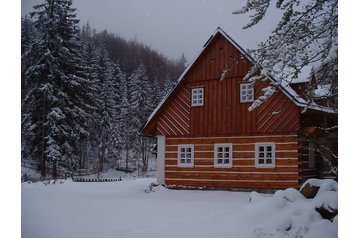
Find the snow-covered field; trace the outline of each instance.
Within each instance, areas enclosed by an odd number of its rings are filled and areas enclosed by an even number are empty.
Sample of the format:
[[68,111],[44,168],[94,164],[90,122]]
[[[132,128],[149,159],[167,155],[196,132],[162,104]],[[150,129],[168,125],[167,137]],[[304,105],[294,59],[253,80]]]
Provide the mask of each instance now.
[[337,237],[337,219],[333,222],[321,218],[319,214],[310,208],[312,202],[298,196],[294,193],[287,193],[295,202],[289,202],[282,198],[283,192],[270,195],[251,194],[252,203],[249,203],[250,193],[244,192],[215,191],[171,190],[161,187],[155,187],[154,192],[144,192],[155,179],[151,178],[125,178],[121,182],[85,183],[77,183],[70,180],[46,185],[42,182],[34,183],[22,183],[21,187],[22,205],[21,225],[23,238],[120,238],[130,238],[151,237],[160,238],[193,237],[197,238],[224,237],[241,237],[245,238],[256,237],[302,237]]

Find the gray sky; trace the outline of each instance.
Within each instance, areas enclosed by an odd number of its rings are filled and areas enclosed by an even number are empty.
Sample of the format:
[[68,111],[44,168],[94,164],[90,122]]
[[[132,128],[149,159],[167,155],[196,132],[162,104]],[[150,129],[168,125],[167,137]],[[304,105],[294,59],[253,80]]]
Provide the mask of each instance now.
[[[77,18],[81,20],[80,25],[84,25],[88,20],[92,27],[99,31],[106,29],[110,32],[114,33],[128,39],[134,38],[156,50],[169,58],[176,59],[180,57],[183,51],[189,63],[192,61],[206,41],[219,25],[224,30],[236,34],[240,42],[245,42],[244,47],[253,47],[269,33],[275,22],[275,17],[269,19],[252,29],[248,30],[241,30],[242,26],[248,22],[248,16],[233,15],[231,11],[238,10],[246,1],[230,0],[119,0],[73,0],[73,5],[77,10]],[[21,0],[21,15],[23,16],[30,11],[33,11],[32,6],[43,1],[41,0]]]

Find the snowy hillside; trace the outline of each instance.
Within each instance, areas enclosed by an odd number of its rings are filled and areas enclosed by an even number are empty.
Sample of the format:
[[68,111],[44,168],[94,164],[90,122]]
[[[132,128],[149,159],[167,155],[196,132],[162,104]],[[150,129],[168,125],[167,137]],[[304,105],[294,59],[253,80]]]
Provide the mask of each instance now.
[[119,182],[95,183],[78,183],[67,180],[46,185],[42,182],[34,183],[22,183],[22,237],[35,238],[54,237],[52,238],[73,237],[79,238],[118,237],[124,238],[135,237],[179,238],[186,237],[246,237],[310,237],[321,238],[337,237],[338,221],[337,217],[332,222],[321,217],[314,209],[316,205],[328,200],[330,206],[336,206],[337,194],[331,191],[331,195],[325,195],[320,198],[307,199],[295,190],[278,191],[274,195],[243,192],[169,190],[163,187],[154,187],[153,192],[145,192],[149,185],[156,180],[150,178],[134,179],[128,177]]

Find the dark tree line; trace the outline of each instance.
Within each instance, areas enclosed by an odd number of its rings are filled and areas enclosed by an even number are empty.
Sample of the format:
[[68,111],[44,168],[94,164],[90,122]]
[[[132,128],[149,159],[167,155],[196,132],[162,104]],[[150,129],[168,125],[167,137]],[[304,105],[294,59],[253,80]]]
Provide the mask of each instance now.
[[129,41],[106,31],[98,33],[87,24],[80,29],[71,0],[45,0],[42,4],[34,6],[34,12],[22,19],[21,30],[22,120],[22,161],[33,161],[43,177],[50,175],[57,178],[59,169],[70,175],[79,168],[92,168],[101,171],[107,166],[119,162],[128,169],[133,166],[140,167],[144,173],[148,168],[149,149],[153,139],[138,136],[139,130],[150,114],[185,68],[185,58],[176,61],[170,60],[146,46],[134,40]]

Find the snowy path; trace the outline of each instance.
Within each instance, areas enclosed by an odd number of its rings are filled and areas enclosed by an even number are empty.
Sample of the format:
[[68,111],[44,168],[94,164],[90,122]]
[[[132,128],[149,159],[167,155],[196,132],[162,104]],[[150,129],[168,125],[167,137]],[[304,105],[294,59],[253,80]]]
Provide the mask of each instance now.
[[237,211],[248,205],[249,193],[221,191],[181,191],[161,189],[157,192],[149,193],[143,192],[154,179],[138,179],[119,182],[101,183],[76,183],[68,181],[62,184],[51,184],[46,186],[42,183],[32,184],[22,184],[22,237],[27,238],[71,238],[127,237],[192,237],[194,233],[196,237],[217,237],[225,234],[229,237],[236,237],[240,230],[237,218]]

